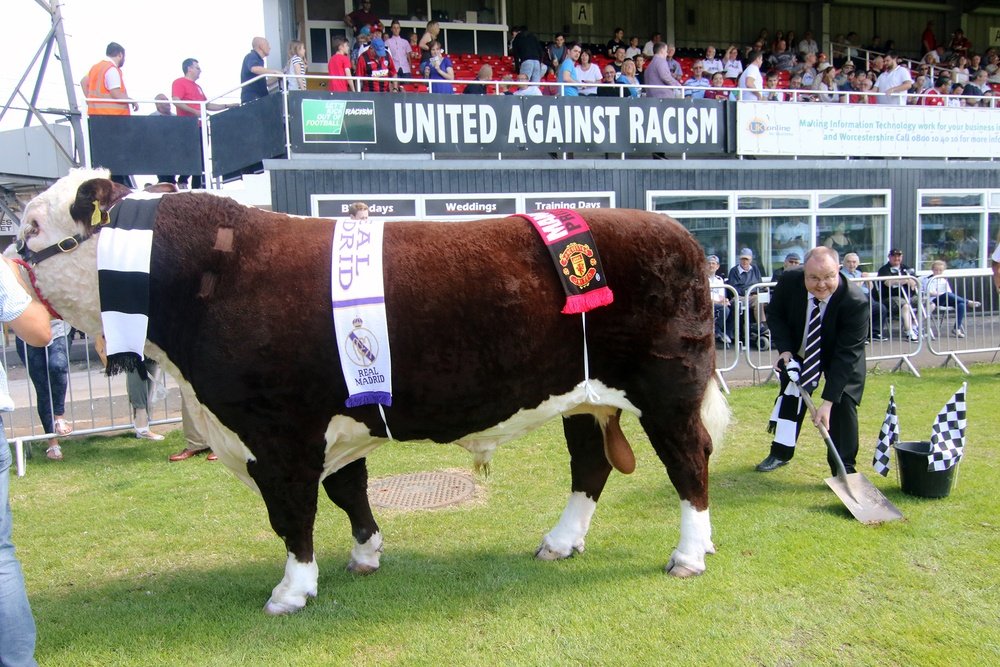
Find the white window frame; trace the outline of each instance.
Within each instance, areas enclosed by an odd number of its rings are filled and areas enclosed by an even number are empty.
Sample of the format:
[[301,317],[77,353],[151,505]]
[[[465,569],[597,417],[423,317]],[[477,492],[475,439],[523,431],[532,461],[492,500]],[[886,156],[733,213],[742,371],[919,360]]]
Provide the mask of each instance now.
[[[916,191],[916,218],[915,227],[917,265],[921,260],[923,253],[922,215],[927,214],[958,213],[978,213],[980,217],[979,224],[979,236],[980,242],[978,262],[978,269],[991,267],[988,251],[989,216],[993,213],[1000,214],[1000,189],[976,188],[962,188],[958,189],[940,188],[923,188]],[[936,207],[923,205],[924,196],[948,196],[981,195],[984,203],[974,206],[946,206]]]

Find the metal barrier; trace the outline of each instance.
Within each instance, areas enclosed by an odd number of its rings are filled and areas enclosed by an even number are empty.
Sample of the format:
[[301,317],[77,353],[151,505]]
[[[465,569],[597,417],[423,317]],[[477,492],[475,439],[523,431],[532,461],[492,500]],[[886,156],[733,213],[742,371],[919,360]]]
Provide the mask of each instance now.
[[777,282],[764,282],[751,286],[741,300],[742,319],[745,336],[745,355],[748,365],[753,369],[755,382],[759,379],[759,371],[767,371],[769,377],[775,362],[775,356],[772,351],[769,330],[766,329],[766,308],[771,298],[771,291]]
[[[730,393],[728,385],[725,380],[723,373],[731,371],[739,364],[740,336],[740,328],[734,324],[739,321],[737,312],[739,301],[739,296],[735,289],[729,285],[712,287],[713,303],[717,348],[721,346],[721,351],[717,350],[716,361],[716,377],[722,388],[726,393]],[[720,327],[720,318],[722,334],[721,339],[719,335]],[[718,299],[725,300],[717,303]]]
[[[25,458],[31,458],[31,443],[56,438],[61,439],[135,429],[123,375],[110,378],[104,374],[103,364],[86,337],[74,341],[72,335],[64,339],[67,346],[68,370],[65,397],[65,421],[73,427],[72,433],[65,436],[45,431],[38,416],[38,391],[49,392],[50,417],[56,417],[51,411],[51,386],[47,380],[50,348],[45,348],[46,377],[45,384],[32,382],[26,363],[21,362],[14,345],[14,337],[5,326],[2,333],[2,362],[7,370],[8,392],[13,399],[15,410],[3,414],[3,424],[8,442],[15,447],[18,477],[24,475]],[[180,403],[174,382],[162,374],[151,396],[148,412],[150,425],[180,423]],[[65,344],[57,340],[53,345]]]
[[968,375],[968,370],[959,355],[986,353],[1000,353],[1000,324],[997,317],[998,307],[997,294],[992,285],[992,273],[987,270],[959,270],[927,275],[922,278],[921,314],[923,318],[924,336],[931,354],[944,358],[943,366],[952,361]]

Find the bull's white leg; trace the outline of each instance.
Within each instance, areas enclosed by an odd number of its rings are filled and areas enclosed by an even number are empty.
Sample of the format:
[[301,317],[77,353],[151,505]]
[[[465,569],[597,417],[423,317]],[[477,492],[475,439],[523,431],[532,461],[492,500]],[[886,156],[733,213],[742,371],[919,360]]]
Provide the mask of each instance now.
[[301,563],[296,560],[293,554],[289,553],[283,578],[273,590],[271,597],[264,607],[266,613],[272,615],[280,615],[293,613],[305,607],[307,597],[316,597],[318,582],[318,567],[314,555],[312,560],[306,563]]
[[558,523],[549,533],[544,536],[541,544],[536,551],[536,557],[543,560],[554,560],[566,558],[572,555],[574,551],[582,553],[585,547],[584,543],[597,503],[591,499],[583,492],[578,491],[572,493]]
[[352,572],[358,574],[371,574],[378,570],[380,565],[380,556],[383,549],[383,539],[380,532],[375,532],[364,544],[355,541],[355,545],[352,549],[347,569]]
[[678,577],[686,577],[699,575],[705,571],[705,553],[714,554],[715,548],[711,538],[711,526],[709,514],[709,510],[697,511],[689,501],[684,500],[680,502],[681,515],[680,534],[679,544],[672,554],[665,568],[666,572]]

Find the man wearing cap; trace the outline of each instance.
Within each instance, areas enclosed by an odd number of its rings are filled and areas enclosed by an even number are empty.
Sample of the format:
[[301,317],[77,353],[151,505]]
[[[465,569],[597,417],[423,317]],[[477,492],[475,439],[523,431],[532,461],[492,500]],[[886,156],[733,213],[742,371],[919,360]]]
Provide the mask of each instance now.
[[899,316],[903,334],[911,342],[918,342],[917,320],[914,309],[916,302],[911,288],[917,284],[914,270],[902,263],[903,253],[899,248],[892,248],[888,256],[888,262],[878,270],[877,276],[882,277],[900,276],[899,278],[880,282],[879,298],[883,305],[887,307],[891,315]]
[[747,298],[747,292],[752,286],[763,282],[760,270],[753,263],[753,251],[748,248],[742,248],[739,254],[739,263],[730,269],[727,278],[727,283],[735,289],[743,302],[743,306],[750,308],[751,319],[759,319],[762,330],[766,324],[766,312],[762,309],[758,311],[757,306],[759,292],[754,292]]
[[798,268],[801,264],[801,256],[795,252],[790,252],[785,256],[782,267],[775,270],[772,277],[773,281],[777,281],[784,272],[791,269]]
[[[866,369],[865,347],[869,329],[869,308],[867,300],[859,288],[841,275],[838,252],[821,245],[806,253],[804,266],[784,272],[774,289],[768,309],[773,345],[780,353],[774,367],[781,375],[781,389],[772,415],[769,429],[774,435],[769,455],[755,468],[760,472],[771,472],[792,460],[806,407],[789,383],[788,366],[794,360],[799,366],[798,382],[810,394],[815,390],[821,376],[825,378],[821,402],[813,421],[827,428],[847,472],[854,473],[859,444],[857,411],[864,389]],[[810,324],[817,326],[819,339],[810,341]],[[836,474],[836,463],[828,453],[828,461],[832,474]]]
[[396,77],[396,67],[386,48],[384,41],[377,37],[372,40],[369,48],[359,55],[356,68],[356,74],[359,78],[366,77],[371,77],[371,79],[361,81],[361,91],[366,92],[389,92],[395,88],[395,83],[388,80]]

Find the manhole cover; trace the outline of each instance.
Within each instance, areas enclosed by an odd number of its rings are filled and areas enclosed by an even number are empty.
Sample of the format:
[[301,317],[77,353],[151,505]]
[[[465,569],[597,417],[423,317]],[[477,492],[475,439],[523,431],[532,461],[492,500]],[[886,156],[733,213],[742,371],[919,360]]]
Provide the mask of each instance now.
[[368,492],[371,503],[376,506],[385,508],[416,509],[436,508],[459,503],[472,497],[475,490],[475,483],[471,477],[463,474],[443,472],[422,472],[398,475],[370,481]]

